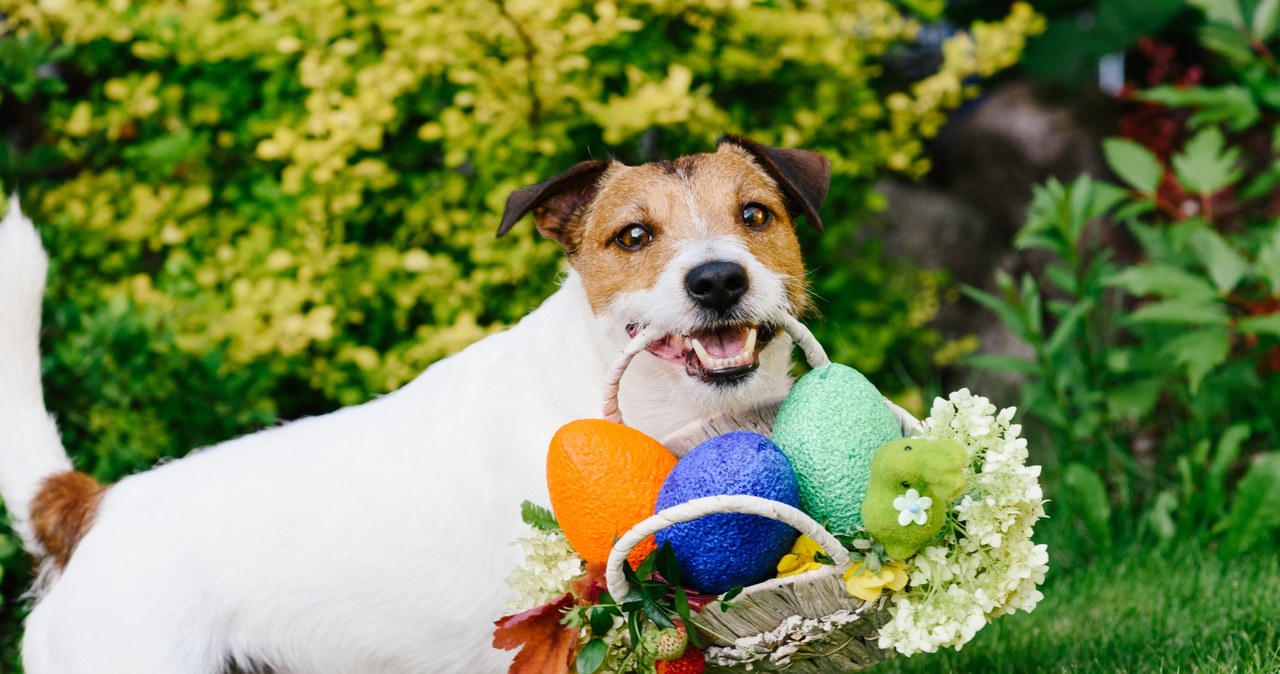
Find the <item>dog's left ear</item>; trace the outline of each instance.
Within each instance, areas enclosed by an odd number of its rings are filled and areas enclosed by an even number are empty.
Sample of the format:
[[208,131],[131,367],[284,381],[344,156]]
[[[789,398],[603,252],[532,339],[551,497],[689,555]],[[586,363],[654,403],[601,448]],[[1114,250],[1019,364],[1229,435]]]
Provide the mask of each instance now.
[[501,237],[509,232],[519,220],[533,211],[538,230],[544,236],[560,243],[567,249],[572,248],[569,227],[582,210],[595,196],[597,182],[610,163],[605,160],[582,162],[562,173],[538,184],[518,190],[509,195],[497,236]]
[[791,203],[792,214],[804,216],[811,226],[820,232],[824,230],[818,213],[829,189],[831,173],[830,161],[819,152],[795,149],[769,147],[738,135],[724,135],[717,140],[717,145],[729,144],[739,147],[753,156],[778,183]]

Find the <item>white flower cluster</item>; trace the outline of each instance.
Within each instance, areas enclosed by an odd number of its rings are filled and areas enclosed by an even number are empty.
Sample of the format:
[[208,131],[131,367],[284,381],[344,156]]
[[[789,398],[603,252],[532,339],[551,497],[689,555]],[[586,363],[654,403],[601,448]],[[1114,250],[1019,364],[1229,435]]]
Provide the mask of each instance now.
[[508,609],[518,612],[544,605],[559,597],[570,589],[571,581],[585,572],[585,563],[572,548],[560,531],[549,532],[534,528],[529,535],[516,540],[514,545],[519,548],[523,556],[523,562],[514,569],[506,579],[506,583],[517,595],[507,603]]
[[867,604],[855,611],[841,610],[818,619],[806,619],[796,615],[790,616],[771,632],[736,639],[733,646],[707,648],[706,655],[708,662],[723,667],[744,665],[747,670],[753,669],[752,663],[767,659],[772,665],[783,666],[790,664],[792,656],[801,651],[802,647],[809,643],[826,639],[832,632],[861,619],[861,613],[871,604]]
[[966,492],[955,508],[953,534],[946,546],[928,546],[905,564],[911,580],[907,589],[892,596],[891,619],[881,630],[879,647],[892,648],[905,655],[965,645],[989,620],[1007,613],[1032,610],[1043,596],[1038,589],[1048,569],[1047,546],[1034,544],[1031,539],[1035,522],[1044,517],[1042,490],[1038,482],[1040,466],[1027,466],[1027,440],[1020,438],[1021,425],[1011,423],[1016,410],[1011,407],[998,411],[987,399],[963,389],[944,399],[938,398],[923,425],[923,437],[952,439],[967,448],[971,460],[966,472]]

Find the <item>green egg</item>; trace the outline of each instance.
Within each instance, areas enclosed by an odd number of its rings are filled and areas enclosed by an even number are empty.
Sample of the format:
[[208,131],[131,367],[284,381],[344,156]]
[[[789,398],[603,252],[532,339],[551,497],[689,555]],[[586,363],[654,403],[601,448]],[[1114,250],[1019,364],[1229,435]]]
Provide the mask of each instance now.
[[796,383],[781,406],[775,422],[772,439],[789,459],[798,480],[802,509],[835,533],[853,533],[862,523],[861,506],[867,492],[872,458],[879,447],[902,436],[898,421],[878,390],[858,370],[834,363],[813,370]]

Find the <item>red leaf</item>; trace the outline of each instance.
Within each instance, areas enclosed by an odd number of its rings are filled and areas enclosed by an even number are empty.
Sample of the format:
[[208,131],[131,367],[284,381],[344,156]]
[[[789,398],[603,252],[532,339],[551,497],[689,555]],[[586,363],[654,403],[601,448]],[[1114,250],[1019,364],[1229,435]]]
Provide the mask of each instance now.
[[495,630],[492,645],[503,650],[520,649],[507,674],[567,674],[570,670],[570,659],[578,638],[574,631],[561,624],[565,610],[573,606],[573,596],[567,593],[550,603],[518,614],[507,616],[495,621]]
[[[601,595],[606,589],[606,584],[604,579],[605,563],[587,563],[585,571],[585,575],[573,581],[571,588],[572,594],[577,598],[578,604],[589,606],[597,604]],[[621,598],[615,598],[616,601],[621,601]]]
[[707,605],[712,603],[718,599],[720,595],[695,593],[693,590],[686,590],[689,604],[691,608],[696,611],[701,612]]

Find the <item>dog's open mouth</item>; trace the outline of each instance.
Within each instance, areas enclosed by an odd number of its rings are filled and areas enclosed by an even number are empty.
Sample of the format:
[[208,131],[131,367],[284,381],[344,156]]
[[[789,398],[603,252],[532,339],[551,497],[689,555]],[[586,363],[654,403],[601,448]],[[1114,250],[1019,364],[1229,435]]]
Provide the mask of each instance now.
[[[740,380],[755,371],[759,365],[758,353],[775,337],[776,330],[773,326],[758,324],[735,324],[695,331],[688,334],[672,334],[649,345],[648,351],[659,358],[676,363],[683,363],[688,375],[710,383],[728,383]],[[633,336],[639,332],[639,325],[629,325],[626,330]]]

